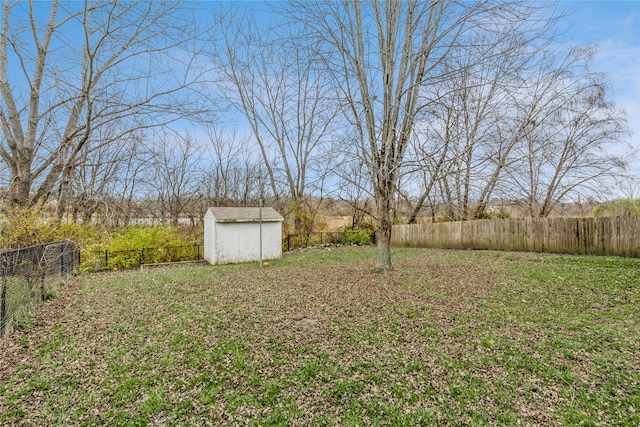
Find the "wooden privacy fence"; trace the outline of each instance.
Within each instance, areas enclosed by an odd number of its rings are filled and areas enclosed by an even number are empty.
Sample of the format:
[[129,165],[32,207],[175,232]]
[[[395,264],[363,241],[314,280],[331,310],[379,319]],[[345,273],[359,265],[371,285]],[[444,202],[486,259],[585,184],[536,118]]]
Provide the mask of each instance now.
[[482,249],[551,252],[564,253],[610,255],[632,257],[640,257],[640,216],[596,218],[536,218],[481,220],[426,224],[399,225],[393,226],[392,239],[392,247],[418,247],[464,249]]

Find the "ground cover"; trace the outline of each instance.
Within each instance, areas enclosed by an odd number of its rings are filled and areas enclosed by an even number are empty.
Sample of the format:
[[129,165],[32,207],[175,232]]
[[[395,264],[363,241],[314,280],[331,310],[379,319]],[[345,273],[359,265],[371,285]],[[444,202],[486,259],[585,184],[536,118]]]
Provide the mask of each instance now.
[[257,265],[199,266],[87,275],[60,289],[59,297],[42,305],[33,321],[35,327],[0,342],[0,425],[378,425],[640,425],[640,259],[512,253],[405,249],[394,251],[395,271],[384,275],[371,272],[374,248],[356,247],[299,251],[261,270]]

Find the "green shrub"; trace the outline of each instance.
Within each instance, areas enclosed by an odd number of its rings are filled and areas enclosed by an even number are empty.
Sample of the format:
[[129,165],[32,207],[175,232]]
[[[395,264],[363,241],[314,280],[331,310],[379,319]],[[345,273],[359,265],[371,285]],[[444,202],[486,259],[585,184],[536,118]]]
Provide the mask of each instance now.
[[[56,217],[52,218],[42,218],[42,212],[32,209],[18,209],[0,217],[0,250],[5,250],[69,239],[79,244],[83,254],[79,272],[95,271],[98,263],[102,262],[98,269],[104,269],[104,257],[105,249],[109,251],[109,268],[130,268],[138,265],[144,256],[144,263],[155,263],[173,260],[192,260],[194,248],[186,248],[182,250],[174,249],[169,253],[166,247],[187,246],[200,244],[202,237],[202,227],[188,230],[166,225],[146,226],[132,226],[113,230],[109,233],[93,224],[75,223],[62,221]],[[154,248],[146,252],[141,251],[149,248]]]
[[[86,272],[107,267],[111,269],[129,269],[140,265],[142,261],[146,264],[165,262],[179,258],[192,259],[182,253],[189,250],[175,251],[169,254],[167,247],[186,246],[200,244],[193,236],[187,236],[176,227],[165,225],[157,225],[155,226],[131,226],[116,230],[102,240],[87,247],[87,252],[97,252],[94,257],[90,256],[84,258],[80,268],[80,272]],[[100,261],[95,258],[102,258],[107,249],[109,253],[108,266],[102,265],[97,267],[96,263]]]
[[625,216],[640,215],[640,199],[619,199],[613,201],[600,204],[595,207],[592,212],[592,217],[599,217],[614,216],[618,215]]
[[181,246],[183,242],[179,235],[178,229],[175,227],[163,225],[157,226],[130,226],[124,229],[114,232],[111,236],[109,244],[109,249],[114,251],[121,250],[126,250],[146,248],[162,246]]
[[304,204],[298,203],[293,200],[289,202],[288,207],[290,211],[294,221],[294,225],[293,229],[294,233],[309,233],[313,231],[316,226],[315,221],[315,217]]
[[496,211],[494,211],[484,210],[476,214],[474,219],[505,219],[510,217],[510,214],[501,207]]
[[67,223],[56,218],[43,218],[37,209],[18,209],[0,218],[0,249],[10,249],[69,239],[85,246],[103,238],[101,234],[93,224]]
[[371,244],[373,240],[373,230],[368,227],[360,227],[357,226],[353,227],[345,227],[344,238],[343,243],[348,244],[355,244],[362,245]]

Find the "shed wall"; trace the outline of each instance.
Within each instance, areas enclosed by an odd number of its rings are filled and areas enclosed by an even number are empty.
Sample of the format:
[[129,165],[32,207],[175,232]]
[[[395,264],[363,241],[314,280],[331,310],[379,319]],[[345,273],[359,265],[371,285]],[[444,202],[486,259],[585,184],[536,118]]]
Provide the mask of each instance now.
[[[216,223],[214,228],[215,248],[215,253],[209,262],[213,264],[219,264],[234,263],[256,261],[260,261],[260,224],[252,222],[240,222],[238,223],[230,222],[228,223]],[[282,257],[282,233],[281,235],[282,224],[279,220],[272,222],[264,222],[262,225],[262,259],[275,259]]]

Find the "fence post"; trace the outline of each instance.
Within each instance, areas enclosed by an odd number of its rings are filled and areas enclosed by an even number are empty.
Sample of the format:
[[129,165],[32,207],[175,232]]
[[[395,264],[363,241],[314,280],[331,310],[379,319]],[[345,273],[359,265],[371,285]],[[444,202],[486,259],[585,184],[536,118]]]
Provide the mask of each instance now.
[[1,292],[0,317],[0,338],[4,337],[6,326],[6,304],[7,282],[7,262],[6,257],[3,256],[1,264],[2,285]]
[[108,260],[109,258],[108,249],[105,249],[105,269],[108,269]]

